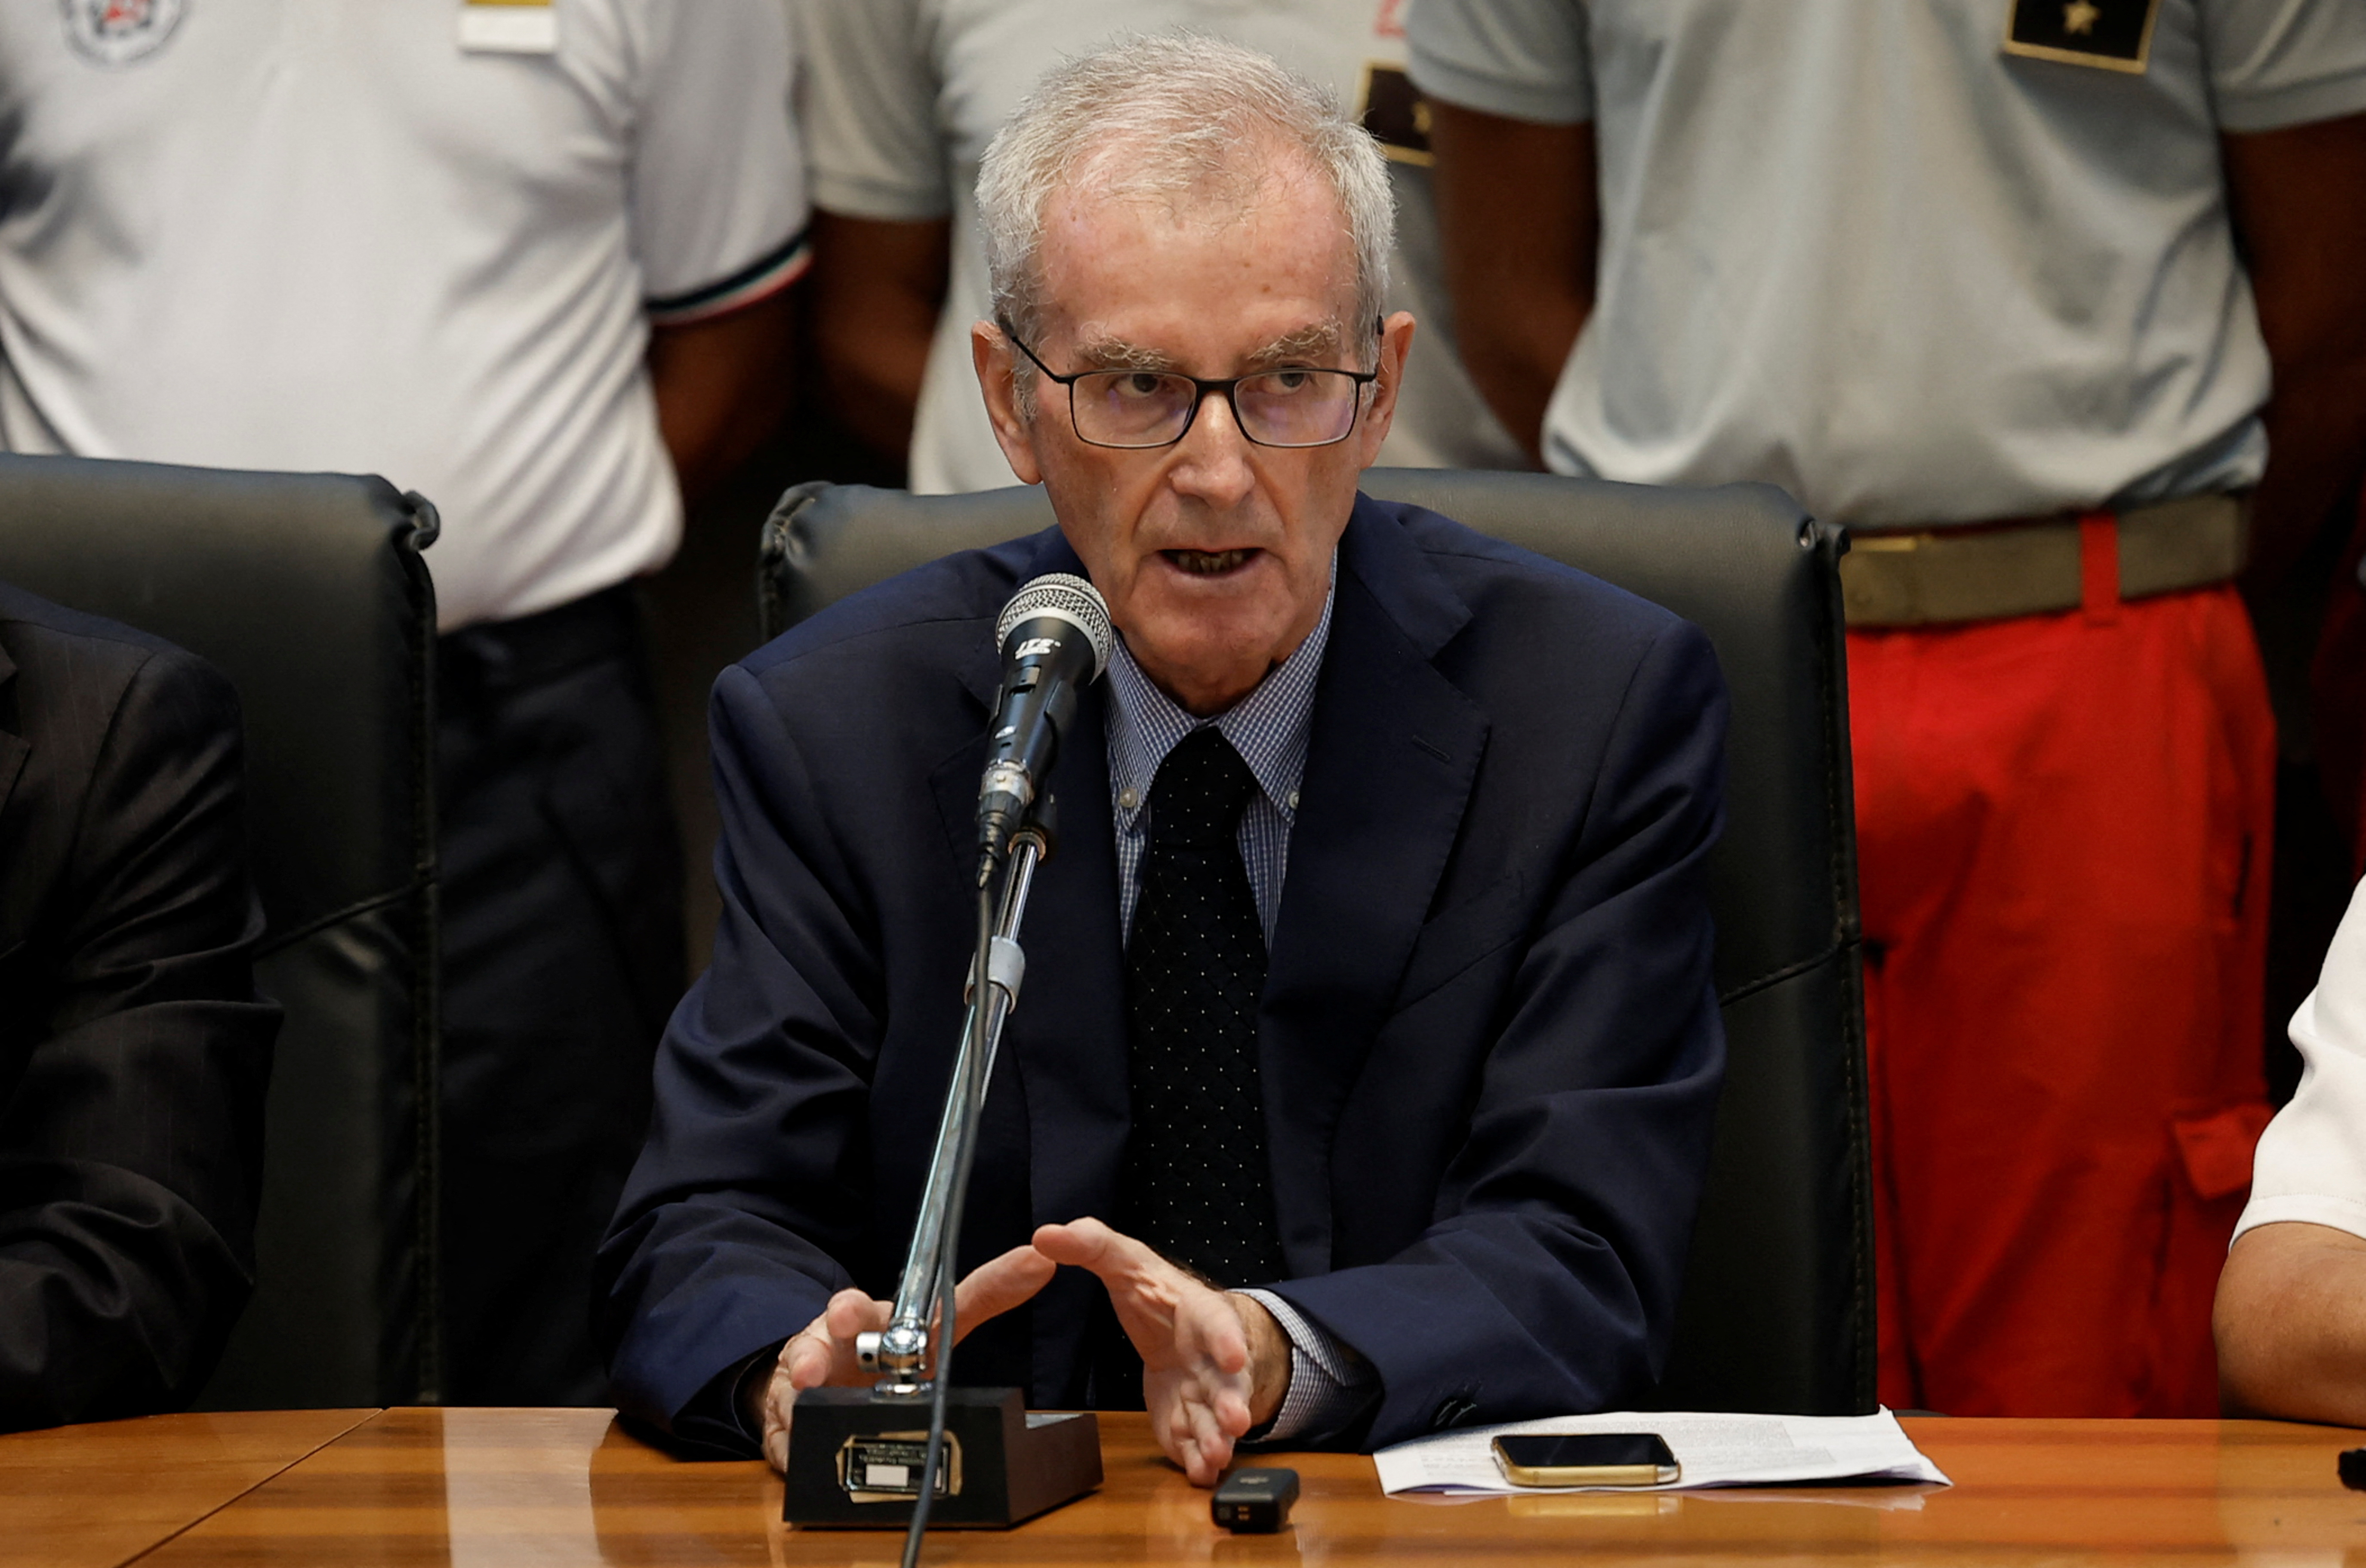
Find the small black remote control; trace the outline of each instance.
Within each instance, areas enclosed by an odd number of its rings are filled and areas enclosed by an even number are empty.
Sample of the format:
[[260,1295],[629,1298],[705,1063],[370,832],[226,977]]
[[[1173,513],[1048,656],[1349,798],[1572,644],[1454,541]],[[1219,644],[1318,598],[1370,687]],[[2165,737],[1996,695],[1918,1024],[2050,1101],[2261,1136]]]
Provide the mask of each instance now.
[[1289,1468],[1243,1468],[1223,1478],[1212,1495],[1211,1513],[1215,1523],[1235,1533],[1271,1533],[1281,1529],[1301,1490],[1298,1473]]
[[2352,1490],[2366,1491],[2366,1447],[2343,1450],[2338,1458],[2338,1473],[2345,1487]]

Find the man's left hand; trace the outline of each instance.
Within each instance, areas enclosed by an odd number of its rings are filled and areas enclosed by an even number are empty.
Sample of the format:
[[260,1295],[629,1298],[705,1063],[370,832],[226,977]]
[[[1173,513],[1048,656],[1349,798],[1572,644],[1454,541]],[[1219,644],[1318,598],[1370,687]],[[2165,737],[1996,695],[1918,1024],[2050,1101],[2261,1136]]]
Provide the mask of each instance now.
[[1069,1224],[1042,1226],[1033,1234],[1034,1249],[1054,1262],[1086,1268],[1104,1282],[1123,1328],[1144,1362],[1144,1395],[1153,1430],[1162,1448],[1199,1486],[1212,1486],[1222,1477],[1239,1437],[1273,1418],[1288,1390],[1290,1368],[1289,1338],[1264,1306],[1247,1297],[1218,1290],[1097,1219],[1084,1218]]

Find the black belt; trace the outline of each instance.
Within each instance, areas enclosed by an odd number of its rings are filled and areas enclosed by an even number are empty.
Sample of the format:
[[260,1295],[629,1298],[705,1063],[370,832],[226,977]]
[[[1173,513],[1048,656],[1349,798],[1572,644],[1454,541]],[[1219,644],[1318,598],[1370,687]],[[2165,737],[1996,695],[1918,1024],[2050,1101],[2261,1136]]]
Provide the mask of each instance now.
[[524,688],[547,683],[591,665],[634,653],[640,634],[639,613],[632,585],[625,582],[540,612],[511,620],[477,623],[445,634],[438,640],[439,684],[461,681],[480,689]]

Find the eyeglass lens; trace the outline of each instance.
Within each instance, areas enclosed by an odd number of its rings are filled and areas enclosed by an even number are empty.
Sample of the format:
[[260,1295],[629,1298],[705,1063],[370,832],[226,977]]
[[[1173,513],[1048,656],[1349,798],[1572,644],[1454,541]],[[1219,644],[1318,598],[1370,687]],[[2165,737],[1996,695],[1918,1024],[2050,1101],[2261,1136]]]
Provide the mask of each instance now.
[[[1353,426],[1361,390],[1356,377],[1346,372],[1293,368],[1260,374],[1242,379],[1234,389],[1232,404],[1244,433],[1252,441],[1275,447],[1324,445],[1343,439]],[[1200,398],[1199,386],[1188,376],[1145,371],[1091,372],[1077,378],[1073,388],[1076,432],[1087,442],[1121,448],[1165,445],[1178,438],[1191,420]]]

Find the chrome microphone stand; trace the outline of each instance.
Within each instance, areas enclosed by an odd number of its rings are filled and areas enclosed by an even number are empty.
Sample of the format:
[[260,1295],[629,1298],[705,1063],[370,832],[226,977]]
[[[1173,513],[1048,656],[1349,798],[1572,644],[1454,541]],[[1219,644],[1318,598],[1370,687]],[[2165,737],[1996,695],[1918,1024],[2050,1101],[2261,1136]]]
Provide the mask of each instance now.
[[858,1363],[879,1376],[871,1389],[819,1387],[798,1394],[792,1429],[783,1517],[800,1525],[914,1529],[906,1551],[908,1563],[930,1517],[946,1525],[1007,1527],[1084,1495],[1102,1480],[1097,1421],[1091,1414],[1030,1415],[1019,1388],[949,1387],[955,1262],[961,1218],[994,1059],[1023,981],[1026,962],[1018,940],[1036,868],[1052,848],[1048,827],[1031,816],[1013,836],[998,903],[982,885],[979,950],[973,960],[962,1036],[909,1249],[886,1328],[857,1337]]
[[887,1328],[857,1337],[857,1356],[863,1370],[881,1373],[884,1391],[908,1394],[924,1391],[933,1372],[930,1351],[947,1280],[952,1276],[948,1255],[958,1244],[953,1229],[968,1182],[986,1096],[1001,1037],[1024,980],[1025,957],[1016,936],[1024,916],[1036,867],[1050,847],[1044,829],[1031,820],[1014,837],[999,907],[986,941],[983,994],[975,983],[975,964],[960,1047],[909,1249]]

